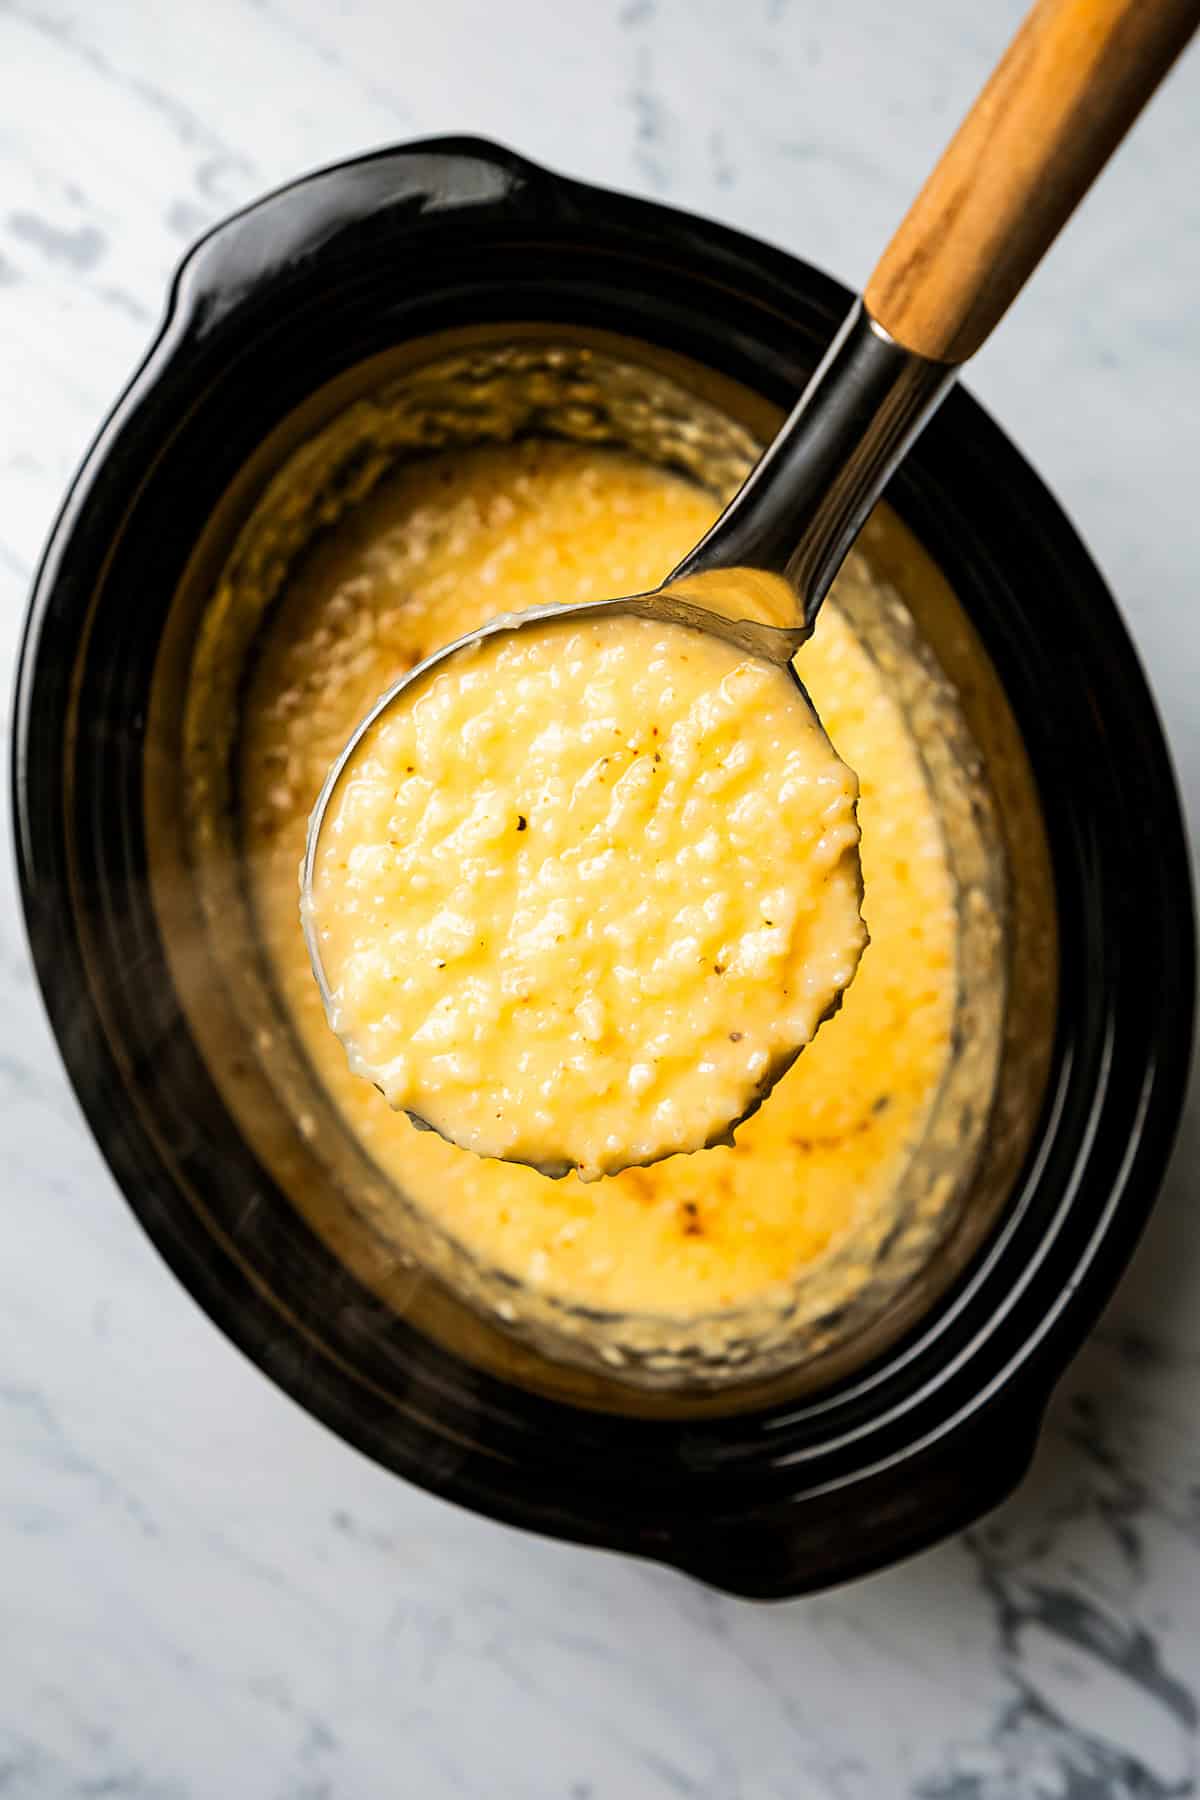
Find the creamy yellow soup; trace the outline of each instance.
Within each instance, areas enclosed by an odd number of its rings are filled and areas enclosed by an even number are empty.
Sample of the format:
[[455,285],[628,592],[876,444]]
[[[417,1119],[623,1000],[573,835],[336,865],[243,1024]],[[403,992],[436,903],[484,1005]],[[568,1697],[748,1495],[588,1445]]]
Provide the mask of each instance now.
[[855,777],[838,758],[791,672],[689,626],[619,614],[542,623],[488,637],[459,651],[396,696],[353,747],[321,819],[305,913],[330,1019],[357,1074],[464,1149],[591,1179],[725,1138],[808,1042],[854,974],[862,949]]
[[955,988],[956,905],[939,828],[916,747],[873,662],[831,598],[796,665],[832,742],[859,779],[863,909],[871,939],[841,1005],[729,1147],[722,1145],[587,1183],[573,1175],[556,1182],[517,1164],[485,1160],[414,1126],[351,1069],[327,1023],[300,927],[296,880],[308,814],[330,763],[381,691],[433,650],[507,610],[652,588],[713,521],[711,497],[676,477],[614,454],[566,444],[526,444],[437,456],[396,476],[311,553],[273,615],[247,694],[241,768],[244,846],[257,921],[278,990],[315,1071],[364,1148],[403,1192],[480,1260],[551,1296],[589,1307],[684,1318],[743,1304],[803,1275],[822,1255],[885,1213],[922,1132],[947,1064]]

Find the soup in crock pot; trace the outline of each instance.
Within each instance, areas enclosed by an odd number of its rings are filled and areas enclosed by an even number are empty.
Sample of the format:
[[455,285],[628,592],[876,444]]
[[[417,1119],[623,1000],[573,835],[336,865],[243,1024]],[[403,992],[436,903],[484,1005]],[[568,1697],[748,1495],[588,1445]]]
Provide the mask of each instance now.
[[278,990],[314,1069],[363,1147],[400,1189],[478,1260],[532,1289],[578,1307],[686,1318],[744,1304],[798,1279],[826,1253],[869,1226],[873,1242],[885,1236],[894,1192],[920,1140],[948,1065],[956,990],[956,894],[919,751],[879,669],[838,606],[836,588],[796,665],[834,746],[859,778],[863,912],[871,938],[842,1004],[731,1145],[722,1145],[587,1183],[478,1157],[414,1126],[371,1086],[355,1078],[326,1020],[301,930],[296,885],[308,814],[332,760],[382,690],[433,650],[498,614],[541,603],[577,601],[654,587],[714,520],[713,497],[680,478],[618,453],[556,442],[443,452],[394,474],[311,550],[273,613],[245,697],[240,770],[244,845],[252,898]]

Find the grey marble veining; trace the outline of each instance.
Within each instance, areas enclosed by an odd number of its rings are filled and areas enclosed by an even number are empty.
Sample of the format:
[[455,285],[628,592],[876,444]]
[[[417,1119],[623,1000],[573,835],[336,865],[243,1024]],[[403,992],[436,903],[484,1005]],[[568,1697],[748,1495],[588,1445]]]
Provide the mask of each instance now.
[[[669,1573],[520,1536],[412,1492],[346,1448],[277,1393],[187,1300],[134,1225],[87,1136],[58,1065],[28,968],[7,852],[0,873],[0,1163],[8,1217],[0,1285],[0,1792],[26,1800],[105,1794],[128,1800],[300,1800],[387,1795],[423,1800],[1148,1800],[1196,1791],[1200,1655],[1200,1237],[1194,1227],[1200,1135],[1193,1107],[1158,1214],[1107,1318],[1055,1397],[1035,1471],[1015,1498],[966,1537],[845,1591],[768,1610],[721,1599]],[[461,128],[495,136],[572,173],[668,198],[777,241],[857,284],[1021,9],[1015,2],[864,0],[598,0],[591,6],[444,0],[429,8],[360,0],[214,0],[193,8],[136,0],[0,0],[0,663],[12,664],[25,589],[59,497],[98,420],[148,340],[181,248],[229,208],[301,169],[395,138]],[[1190,803],[1200,787],[1199,509],[1194,498],[1200,390],[1200,62],[1178,72],[972,374],[972,383],[1062,496],[1122,599],[1164,711]]]

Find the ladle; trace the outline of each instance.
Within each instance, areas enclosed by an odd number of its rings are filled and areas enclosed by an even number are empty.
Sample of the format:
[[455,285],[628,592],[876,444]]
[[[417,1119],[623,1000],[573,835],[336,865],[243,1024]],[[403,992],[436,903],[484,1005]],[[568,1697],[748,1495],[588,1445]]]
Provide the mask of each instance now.
[[[811,632],[822,600],[886,483],[969,359],[987,338],[1200,23],[1200,0],[1037,0],[920,192],[784,426],[720,518],[658,590],[570,607],[544,606],[494,620],[441,649],[395,682],[362,721],[327,776],[309,822],[301,880],[306,937],[313,968],[327,1007],[331,997],[312,920],[311,895],[319,838],[331,797],[364,736],[407,690],[465,647],[500,633],[536,630],[543,622],[621,613],[691,626],[714,634],[759,657],[785,667]],[[782,593],[789,617],[777,614]],[[773,607],[754,605],[766,593]]]

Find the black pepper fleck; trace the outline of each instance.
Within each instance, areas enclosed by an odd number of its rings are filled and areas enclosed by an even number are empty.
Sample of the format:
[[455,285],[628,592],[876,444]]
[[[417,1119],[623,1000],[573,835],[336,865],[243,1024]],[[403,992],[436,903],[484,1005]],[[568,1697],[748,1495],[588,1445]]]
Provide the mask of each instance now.
[[528,825],[528,821],[525,815],[518,814],[516,828],[518,832],[522,832],[526,830]]

